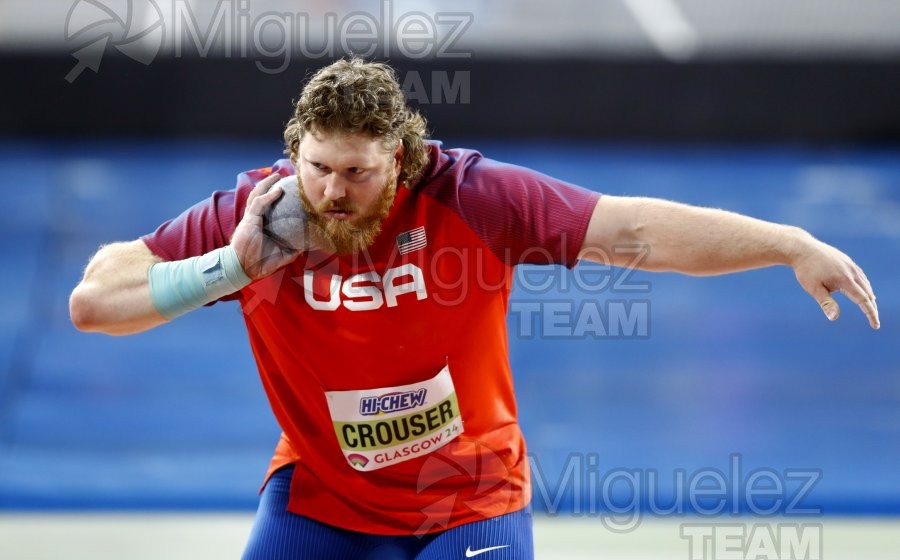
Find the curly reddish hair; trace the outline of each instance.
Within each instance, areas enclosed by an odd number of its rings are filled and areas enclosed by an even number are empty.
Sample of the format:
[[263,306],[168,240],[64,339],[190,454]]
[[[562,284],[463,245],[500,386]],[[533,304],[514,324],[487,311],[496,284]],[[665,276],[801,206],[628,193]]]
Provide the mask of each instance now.
[[285,151],[296,164],[300,141],[306,132],[342,132],[354,134],[364,134],[381,139],[385,151],[393,151],[401,141],[405,152],[397,182],[409,186],[418,179],[428,161],[426,121],[420,114],[407,106],[394,69],[385,63],[369,62],[357,57],[339,60],[317,71],[305,85],[284,131]]

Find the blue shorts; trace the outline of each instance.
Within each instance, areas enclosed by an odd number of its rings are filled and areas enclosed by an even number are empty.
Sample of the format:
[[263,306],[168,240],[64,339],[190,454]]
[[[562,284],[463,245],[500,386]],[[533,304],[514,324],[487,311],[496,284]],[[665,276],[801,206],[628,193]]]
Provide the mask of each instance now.
[[257,513],[242,560],[432,560],[452,558],[477,558],[481,560],[533,560],[532,516],[529,508],[498,517],[471,523],[440,532],[419,536],[390,536],[361,533],[335,527],[287,511],[293,466],[279,470],[271,477],[262,493]]

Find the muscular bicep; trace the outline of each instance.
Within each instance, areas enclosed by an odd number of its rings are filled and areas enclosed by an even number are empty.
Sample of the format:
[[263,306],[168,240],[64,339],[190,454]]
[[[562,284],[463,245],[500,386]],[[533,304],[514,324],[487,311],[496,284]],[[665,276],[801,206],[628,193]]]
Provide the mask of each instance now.
[[652,271],[671,271],[694,275],[715,275],[779,264],[789,264],[794,229],[720,209],[701,207],[654,198],[622,197],[605,197],[597,203],[579,257],[592,261]]
[[108,280],[113,280],[109,276],[142,279],[146,280],[146,272],[148,267],[157,262],[162,262],[161,258],[154,254],[141,238],[133,241],[117,242],[102,246],[90,260],[86,268],[83,281],[100,280],[104,277]]
[[157,312],[150,297],[148,281],[148,268],[161,259],[150,251],[145,242],[139,239],[133,241],[112,243],[101,247],[88,263],[83,278],[71,294],[69,302],[71,320],[79,330],[104,332],[111,334],[126,334],[143,331],[165,322],[164,318]]

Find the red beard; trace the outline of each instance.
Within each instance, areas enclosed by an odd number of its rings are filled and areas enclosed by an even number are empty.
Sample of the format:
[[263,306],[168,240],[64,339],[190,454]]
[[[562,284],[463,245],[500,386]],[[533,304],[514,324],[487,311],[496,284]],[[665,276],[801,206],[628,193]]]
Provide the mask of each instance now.
[[[309,216],[310,232],[313,244],[323,250],[342,256],[369,248],[381,230],[382,221],[387,217],[396,195],[397,179],[394,175],[385,183],[380,196],[375,205],[367,214],[361,214],[346,197],[335,201],[324,201],[317,206],[313,205],[306,195],[299,174],[297,177],[301,201]],[[332,210],[343,210],[354,213],[355,217],[343,221],[329,217],[326,213]]]

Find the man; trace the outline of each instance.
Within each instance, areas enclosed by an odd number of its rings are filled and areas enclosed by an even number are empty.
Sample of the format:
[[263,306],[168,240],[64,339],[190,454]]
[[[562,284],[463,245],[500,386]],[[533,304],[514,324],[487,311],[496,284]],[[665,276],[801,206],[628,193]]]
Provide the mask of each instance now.
[[[283,433],[269,470],[245,558],[451,558],[481,556],[492,559],[532,558],[529,476],[524,442],[518,425],[507,351],[505,316],[514,265],[522,263],[559,263],[571,267],[581,258],[625,267],[630,253],[616,252],[616,246],[641,244],[649,248],[641,269],[711,275],[779,264],[791,266],[803,288],[813,296],[831,321],[840,311],[830,293],[840,291],[861,307],[873,328],[880,327],[875,297],[865,276],[849,257],[798,228],[774,224],[731,213],[652,199],[602,196],[526,169],[492,161],[471,150],[450,150],[427,140],[424,119],[407,107],[391,67],[352,59],[338,61],[315,74],[304,88],[284,135],[290,160],[240,175],[235,190],[217,193],[138,241],[106,245],[92,258],[70,301],[71,320],[82,330],[124,335],[149,329],[204,304],[232,298],[240,301],[262,381]],[[309,223],[300,246],[272,245],[268,210],[289,195],[298,195]]]

